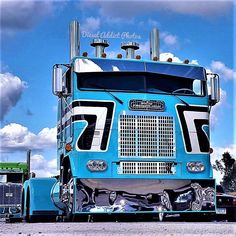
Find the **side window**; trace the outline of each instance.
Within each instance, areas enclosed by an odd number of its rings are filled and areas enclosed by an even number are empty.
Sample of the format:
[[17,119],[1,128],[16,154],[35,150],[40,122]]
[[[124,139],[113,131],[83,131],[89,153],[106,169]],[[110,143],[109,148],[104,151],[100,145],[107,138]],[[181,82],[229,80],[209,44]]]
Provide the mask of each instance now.
[[204,85],[203,81],[199,80],[194,80],[193,83],[193,90],[195,93],[195,94],[200,96],[204,95]]
[[71,69],[69,69],[66,71],[65,77],[65,81],[67,92],[66,90],[67,94],[71,94]]

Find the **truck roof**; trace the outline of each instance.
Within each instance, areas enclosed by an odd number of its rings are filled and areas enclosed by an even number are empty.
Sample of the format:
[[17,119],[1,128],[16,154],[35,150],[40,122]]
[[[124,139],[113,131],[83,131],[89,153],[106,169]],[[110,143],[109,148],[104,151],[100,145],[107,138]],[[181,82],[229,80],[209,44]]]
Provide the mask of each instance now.
[[116,59],[98,58],[76,57],[72,60],[76,63],[76,59],[79,66],[79,72],[97,72],[101,71],[108,72],[114,71],[145,72],[155,73],[162,74],[170,75],[187,78],[192,79],[206,80],[205,72],[204,68],[198,65],[193,64],[173,63],[168,62],[152,61],[148,60],[126,59]]
[[0,165],[0,174],[13,173],[27,173],[28,169],[27,163],[19,162],[1,162]]

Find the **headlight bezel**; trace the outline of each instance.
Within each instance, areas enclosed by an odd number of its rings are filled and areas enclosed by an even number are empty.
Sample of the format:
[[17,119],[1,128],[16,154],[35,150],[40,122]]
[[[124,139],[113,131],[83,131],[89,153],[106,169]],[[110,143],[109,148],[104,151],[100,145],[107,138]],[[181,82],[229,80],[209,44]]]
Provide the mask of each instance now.
[[203,162],[199,161],[190,161],[189,163],[188,161],[186,168],[187,166],[187,170],[191,173],[199,173],[204,172],[205,168],[205,166]]
[[108,166],[106,161],[104,160],[89,160],[87,163],[87,167],[89,171],[94,172],[101,172],[106,171]]

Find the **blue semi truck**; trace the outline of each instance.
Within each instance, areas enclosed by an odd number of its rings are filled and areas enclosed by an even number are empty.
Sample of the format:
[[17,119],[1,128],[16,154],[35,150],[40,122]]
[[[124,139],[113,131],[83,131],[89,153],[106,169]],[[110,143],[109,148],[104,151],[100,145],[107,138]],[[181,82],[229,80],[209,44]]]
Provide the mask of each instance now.
[[209,120],[210,110],[220,99],[219,77],[215,74],[207,76],[205,68],[198,65],[193,65],[187,60],[182,63],[173,63],[170,58],[165,62],[159,62],[159,33],[156,28],[151,31],[150,38],[150,60],[141,60],[139,55],[135,56],[135,52],[139,45],[133,42],[123,43],[121,47],[125,50],[125,59],[120,53],[115,60],[106,58],[105,49],[109,43],[103,39],[94,39],[90,46],[95,47],[96,57],[88,57],[87,53],[80,54],[80,39],[79,24],[76,20],[70,24],[70,64],[56,64],[53,68],[53,92],[58,98],[57,145],[59,178],[33,178],[24,182],[22,212],[23,216],[26,220],[30,221],[40,218],[55,220],[57,216],[63,216],[68,220],[87,217],[96,214],[147,213],[159,215],[161,220],[165,213],[215,213],[215,181],[213,177],[210,156],[211,150],[210,145]]

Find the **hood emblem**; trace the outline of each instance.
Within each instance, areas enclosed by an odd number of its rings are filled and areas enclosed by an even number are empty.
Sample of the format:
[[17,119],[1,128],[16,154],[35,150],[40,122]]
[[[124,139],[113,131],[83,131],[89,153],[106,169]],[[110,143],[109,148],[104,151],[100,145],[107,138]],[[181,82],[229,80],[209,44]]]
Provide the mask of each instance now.
[[165,109],[165,105],[164,101],[156,100],[130,100],[129,103],[129,108],[130,110],[143,111],[154,111],[163,112]]

